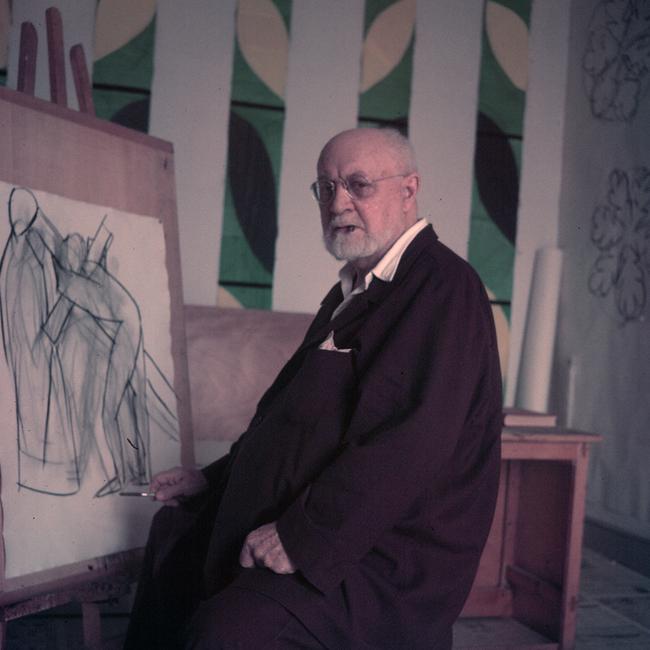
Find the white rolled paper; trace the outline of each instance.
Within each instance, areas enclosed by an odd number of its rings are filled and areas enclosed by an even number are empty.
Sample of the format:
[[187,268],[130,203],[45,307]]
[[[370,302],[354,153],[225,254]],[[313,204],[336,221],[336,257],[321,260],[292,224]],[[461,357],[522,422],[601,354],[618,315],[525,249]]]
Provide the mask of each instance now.
[[562,252],[559,248],[549,247],[536,250],[520,361],[515,402],[518,407],[541,412],[547,412],[559,300],[562,264]]

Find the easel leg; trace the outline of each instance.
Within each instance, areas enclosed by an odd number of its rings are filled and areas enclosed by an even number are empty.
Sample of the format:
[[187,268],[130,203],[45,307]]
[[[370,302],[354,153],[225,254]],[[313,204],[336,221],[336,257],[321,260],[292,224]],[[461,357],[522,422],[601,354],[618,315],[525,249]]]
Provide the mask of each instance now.
[[83,631],[84,647],[88,650],[100,650],[102,646],[101,633],[101,619],[99,605],[93,602],[84,602],[82,605],[82,615]]

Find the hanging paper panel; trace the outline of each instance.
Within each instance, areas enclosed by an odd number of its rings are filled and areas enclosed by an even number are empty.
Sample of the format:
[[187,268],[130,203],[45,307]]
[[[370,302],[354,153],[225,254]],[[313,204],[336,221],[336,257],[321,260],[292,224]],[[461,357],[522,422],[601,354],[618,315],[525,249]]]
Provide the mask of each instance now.
[[237,7],[236,34],[231,95],[231,109],[228,139],[227,183],[224,204],[219,279],[218,305],[237,306],[267,309],[271,307],[273,272],[277,231],[278,184],[284,123],[284,96],[287,68],[291,0],[240,0]]
[[415,0],[367,0],[365,8],[365,26],[362,56],[359,114],[359,124],[363,126],[390,125],[407,134],[413,58],[416,5]]
[[96,17],[95,58],[93,70],[93,99],[97,116],[143,132],[148,132],[151,82],[152,77],[155,30],[155,0],[99,0]]
[[[507,349],[517,221],[524,111],[527,85],[528,40],[531,0],[489,0],[485,8],[479,93],[468,259],[479,273],[492,300],[501,351]],[[502,354],[503,371],[507,368],[507,359]]]

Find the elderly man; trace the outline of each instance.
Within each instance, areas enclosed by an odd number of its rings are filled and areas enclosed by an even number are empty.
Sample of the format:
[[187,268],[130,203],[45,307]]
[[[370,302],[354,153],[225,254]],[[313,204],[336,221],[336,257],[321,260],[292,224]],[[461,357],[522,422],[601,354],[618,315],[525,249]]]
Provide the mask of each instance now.
[[491,310],[481,282],[471,267],[439,242],[431,227],[417,216],[418,173],[410,143],[393,130],[353,129],[331,138],[321,153],[312,190],[319,205],[325,246],[338,259],[347,261],[300,346],[262,398],[249,427],[226,456],[201,471],[177,468],[157,475],[151,484],[158,501],[181,508],[162,508],[154,522],[127,643],[129,648],[361,648],[450,649],[452,628],[470,589],[493,514],[498,482],[501,411],[501,381]]

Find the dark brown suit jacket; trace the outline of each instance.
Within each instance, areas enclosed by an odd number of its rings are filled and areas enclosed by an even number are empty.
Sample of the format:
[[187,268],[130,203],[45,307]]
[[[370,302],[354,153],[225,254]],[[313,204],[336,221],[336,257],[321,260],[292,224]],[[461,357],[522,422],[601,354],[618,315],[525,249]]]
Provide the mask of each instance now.
[[[374,281],[330,322],[331,314],[342,298],[339,284],[329,292],[304,341],[262,399],[248,429],[227,456],[204,470],[219,500],[205,571],[209,593],[230,582],[269,595],[290,610],[329,648],[449,648],[451,627],[469,592],[494,511],[500,462],[501,380],[491,309],[481,281],[469,265],[439,242],[429,226],[418,234],[404,253],[392,282]],[[237,561],[245,536],[260,525],[276,520],[283,545],[299,571],[292,575],[277,575],[265,569],[241,569]],[[338,352],[317,348],[332,330]]]

